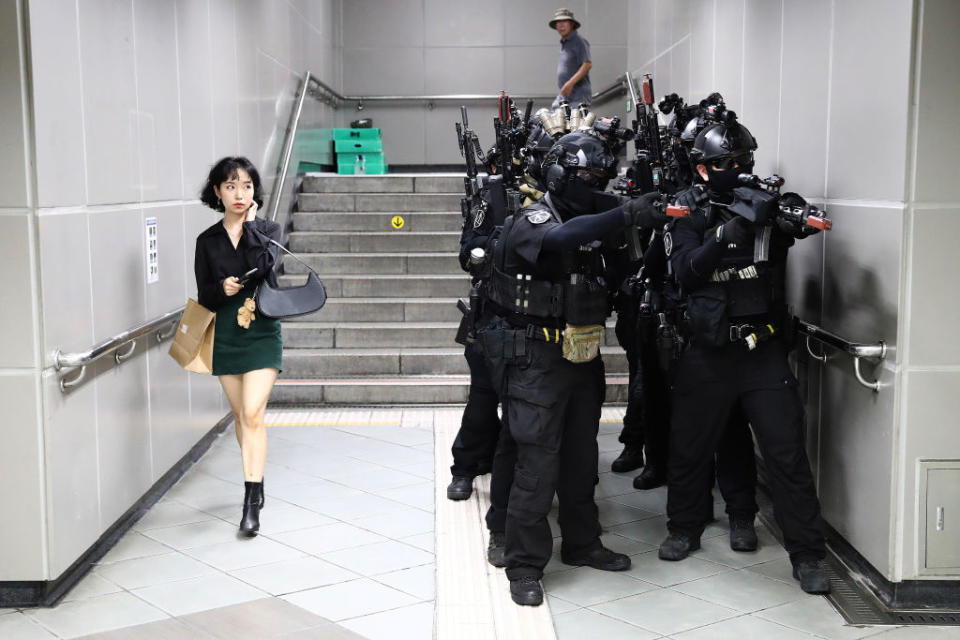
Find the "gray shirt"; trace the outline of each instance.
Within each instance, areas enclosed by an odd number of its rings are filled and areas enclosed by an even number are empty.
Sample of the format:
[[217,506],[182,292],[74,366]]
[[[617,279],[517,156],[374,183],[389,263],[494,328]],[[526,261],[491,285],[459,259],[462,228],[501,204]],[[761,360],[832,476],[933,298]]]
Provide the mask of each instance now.
[[[591,61],[590,54],[590,46],[587,40],[579,36],[575,29],[566,39],[561,41],[561,51],[557,68],[558,88],[562,87],[579,69],[583,63]],[[566,98],[572,107],[576,107],[582,103],[590,105],[592,91],[588,72],[574,87],[570,96]],[[554,102],[554,108],[563,96],[558,94]]]

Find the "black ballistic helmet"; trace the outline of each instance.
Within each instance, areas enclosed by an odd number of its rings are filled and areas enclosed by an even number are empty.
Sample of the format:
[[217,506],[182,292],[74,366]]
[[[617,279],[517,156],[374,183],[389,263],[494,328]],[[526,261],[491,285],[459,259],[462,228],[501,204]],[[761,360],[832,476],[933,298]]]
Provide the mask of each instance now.
[[730,122],[708,126],[697,135],[690,152],[691,160],[694,164],[707,164],[720,159],[733,157],[751,153],[758,147],[755,139],[747,128],[737,122]]
[[551,147],[542,164],[541,171],[548,190],[555,193],[561,193],[568,184],[581,181],[591,188],[602,191],[606,186],[608,180],[616,176],[617,168],[617,160],[603,139],[585,132],[578,131],[564,135]]

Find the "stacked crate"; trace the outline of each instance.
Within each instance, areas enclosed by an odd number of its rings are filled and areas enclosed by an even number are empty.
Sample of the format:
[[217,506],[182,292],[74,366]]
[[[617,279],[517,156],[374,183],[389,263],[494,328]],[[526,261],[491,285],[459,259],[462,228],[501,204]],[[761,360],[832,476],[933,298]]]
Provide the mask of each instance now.
[[382,149],[381,130],[372,128],[364,129],[333,129],[334,150],[336,154],[337,174],[386,174],[387,166],[384,161]]

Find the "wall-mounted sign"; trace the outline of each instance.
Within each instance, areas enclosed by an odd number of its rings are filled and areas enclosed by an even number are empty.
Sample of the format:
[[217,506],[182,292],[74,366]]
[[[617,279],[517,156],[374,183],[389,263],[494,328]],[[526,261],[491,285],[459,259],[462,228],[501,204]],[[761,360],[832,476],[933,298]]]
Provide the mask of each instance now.
[[147,217],[145,223],[145,236],[146,266],[146,278],[148,284],[157,282],[159,278],[158,267],[158,248],[157,217]]

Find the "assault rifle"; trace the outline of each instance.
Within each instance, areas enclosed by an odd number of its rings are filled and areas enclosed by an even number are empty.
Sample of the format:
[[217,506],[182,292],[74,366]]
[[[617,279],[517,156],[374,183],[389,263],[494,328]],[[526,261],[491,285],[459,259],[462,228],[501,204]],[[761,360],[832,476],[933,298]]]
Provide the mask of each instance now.
[[482,206],[482,200],[480,196],[480,187],[477,182],[478,171],[477,166],[478,158],[483,165],[487,164],[487,159],[483,152],[478,138],[475,132],[469,128],[467,110],[465,106],[460,106],[462,122],[455,123],[458,145],[461,155],[465,158],[466,170],[466,176],[464,180],[465,197],[461,199],[461,213],[465,220],[469,218],[473,205]]

